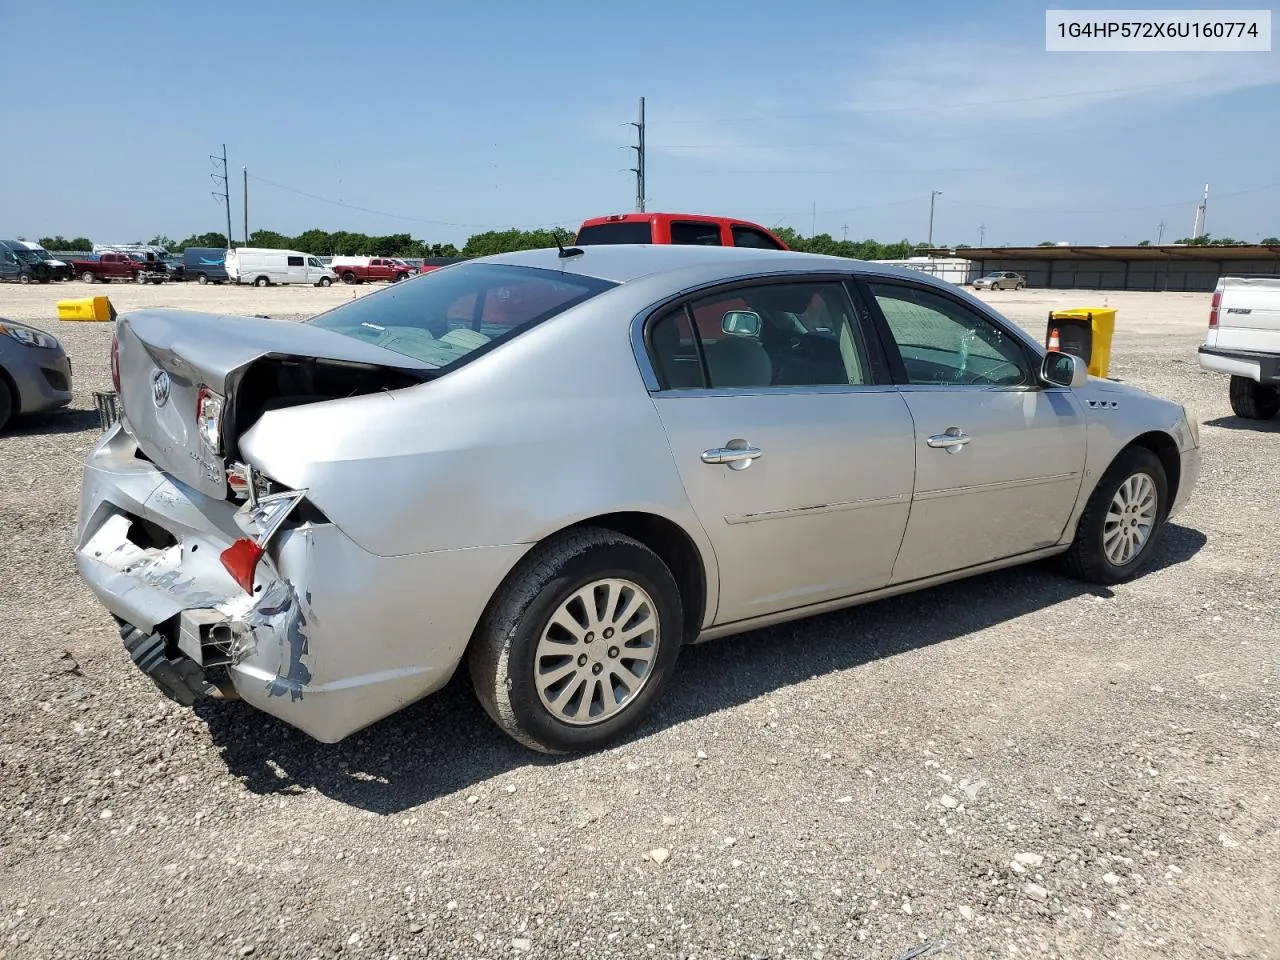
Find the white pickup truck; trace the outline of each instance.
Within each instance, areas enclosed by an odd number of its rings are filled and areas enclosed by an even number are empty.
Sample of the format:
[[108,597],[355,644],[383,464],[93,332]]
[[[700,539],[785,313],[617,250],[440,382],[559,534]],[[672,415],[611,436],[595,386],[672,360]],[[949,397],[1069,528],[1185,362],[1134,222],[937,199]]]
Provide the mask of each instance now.
[[1280,412],[1280,277],[1225,277],[1220,279],[1213,295],[1206,339],[1198,351],[1201,368],[1230,375],[1229,396],[1232,409],[1237,416],[1250,419],[1270,419]]

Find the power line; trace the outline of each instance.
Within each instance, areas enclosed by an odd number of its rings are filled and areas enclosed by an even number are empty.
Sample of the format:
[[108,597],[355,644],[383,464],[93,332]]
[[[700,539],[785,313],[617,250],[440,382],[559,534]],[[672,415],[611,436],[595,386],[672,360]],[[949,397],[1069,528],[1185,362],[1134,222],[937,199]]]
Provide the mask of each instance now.
[[[1018,212],[1060,214],[1098,214],[1115,212],[1159,209],[1183,206],[1188,201],[1185,198],[1170,202],[1121,207],[1114,206],[1103,209],[1091,210],[1071,209],[1067,210],[1029,207],[1003,206],[952,199],[943,202],[984,209],[992,209]],[[1267,185],[1221,194],[1220,198],[1239,196],[1280,188],[1280,182]]]
[[281,190],[321,202],[374,215],[412,222],[469,229],[534,229],[580,223],[582,218],[526,225],[466,223],[444,221],[408,216],[377,210],[314,194],[266,179],[256,175],[249,175],[252,180]]

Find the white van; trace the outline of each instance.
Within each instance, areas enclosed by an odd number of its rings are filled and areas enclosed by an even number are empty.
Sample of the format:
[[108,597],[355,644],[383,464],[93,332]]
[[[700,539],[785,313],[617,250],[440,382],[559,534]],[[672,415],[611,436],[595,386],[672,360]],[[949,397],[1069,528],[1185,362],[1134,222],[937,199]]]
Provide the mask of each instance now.
[[228,277],[233,283],[250,283],[260,287],[276,284],[304,283],[327,287],[336,280],[336,274],[328,268],[315,256],[296,251],[259,248],[240,248],[226,251],[225,266]]

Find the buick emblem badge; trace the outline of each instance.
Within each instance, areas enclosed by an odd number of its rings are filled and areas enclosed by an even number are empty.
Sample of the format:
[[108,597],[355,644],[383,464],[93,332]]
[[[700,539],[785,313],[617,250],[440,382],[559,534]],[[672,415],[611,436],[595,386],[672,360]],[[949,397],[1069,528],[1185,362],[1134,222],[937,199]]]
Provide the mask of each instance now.
[[169,374],[163,370],[158,370],[152,376],[152,390],[153,402],[158,409],[164,407],[170,399],[171,381]]

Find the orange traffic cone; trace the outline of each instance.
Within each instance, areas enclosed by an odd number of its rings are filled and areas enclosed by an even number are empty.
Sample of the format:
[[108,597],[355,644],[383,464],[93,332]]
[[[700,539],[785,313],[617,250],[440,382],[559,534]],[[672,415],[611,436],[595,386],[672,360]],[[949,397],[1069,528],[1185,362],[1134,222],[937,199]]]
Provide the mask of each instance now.
[[1055,327],[1051,331],[1047,347],[1048,351],[1060,351],[1060,346],[1059,329]]

